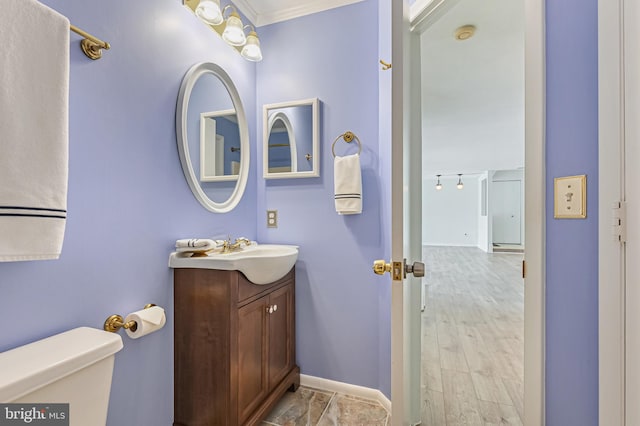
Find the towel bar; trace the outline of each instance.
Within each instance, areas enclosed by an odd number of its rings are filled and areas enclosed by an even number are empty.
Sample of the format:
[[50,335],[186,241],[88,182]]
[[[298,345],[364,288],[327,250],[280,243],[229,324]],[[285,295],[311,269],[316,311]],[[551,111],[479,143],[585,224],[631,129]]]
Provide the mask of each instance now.
[[81,42],[81,48],[85,55],[91,59],[95,60],[102,57],[102,49],[110,50],[110,44],[95,37],[81,29],[73,25],[70,25],[70,30],[80,35],[85,38]]
[[350,131],[346,131],[346,132],[338,136],[334,141],[332,145],[332,153],[334,158],[336,157],[335,150],[335,145],[340,138],[343,138],[344,142],[350,143],[355,139],[358,144],[359,150],[358,149],[358,154],[359,156],[362,150],[362,145],[360,140],[354,133]]

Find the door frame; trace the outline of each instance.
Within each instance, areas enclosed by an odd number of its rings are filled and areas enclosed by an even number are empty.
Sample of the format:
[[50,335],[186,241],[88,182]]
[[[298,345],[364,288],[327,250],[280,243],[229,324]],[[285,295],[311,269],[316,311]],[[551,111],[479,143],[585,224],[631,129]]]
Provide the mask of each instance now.
[[637,54],[631,49],[625,51],[625,16],[629,12],[624,9],[624,0],[598,0],[598,91],[599,159],[599,261],[598,300],[599,320],[598,341],[599,383],[599,424],[625,425],[625,378],[626,374],[625,359],[626,288],[625,279],[625,246],[612,238],[612,208],[614,201],[625,201],[625,115],[631,113],[625,109],[625,63],[633,55],[637,62]]
[[[545,343],[545,262],[545,113],[545,17],[544,0],[524,0],[525,8],[525,233],[527,240],[525,254],[526,263],[524,328],[525,350],[524,370],[525,382],[524,396],[525,426],[535,426],[544,424],[545,412],[544,365]],[[409,374],[404,361],[407,333],[403,325],[405,290],[401,282],[392,281],[391,299],[391,332],[392,354],[391,358],[393,426],[408,424],[404,417],[409,398],[404,389],[404,374]],[[403,122],[402,108],[404,100],[401,91],[403,74],[407,76],[404,52],[409,52],[408,46],[413,44],[403,32],[407,32],[406,22],[408,10],[400,10],[403,5],[392,7],[392,58],[395,70],[398,63],[400,69],[392,80],[392,124],[392,167],[398,167],[398,161],[402,161],[403,126],[396,123],[398,119]],[[433,0],[427,3],[419,15],[437,14],[448,0]],[[392,241],[392,259],[396,260],[395,253],[401,253],[402,248]],[[392,194],[392,202],[402,202],[401,191]],[[392,188],[399,188],[398,183],[396,174],[392,173]],[[448,6],[457,1],[449,0]],[[400,107],[400,115],[396,112]]]

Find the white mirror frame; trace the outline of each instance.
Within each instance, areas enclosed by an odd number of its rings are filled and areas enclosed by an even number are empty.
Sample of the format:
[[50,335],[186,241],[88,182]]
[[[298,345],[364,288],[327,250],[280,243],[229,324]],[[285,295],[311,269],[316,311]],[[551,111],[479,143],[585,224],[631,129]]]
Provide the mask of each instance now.
[[[237,206],[244,193],[248,179],[250,155],[248,124],[239,94],[230,77],[219,65],[208,62],[193,65],[183,78],[178,97],[176,112],[176,126],[177,142],[180,160],[186,180],[195,197],[207,210],[217,213],[227,213]],[[231,97],[237,115],[240,137],[241,158],[240,165],[240,171],[237,183],[231,195],[226,201],[220,203],[212,201],[203,190],[195,173],[189,153],[187,131],[187,115],[189,102],[193,88],[198,79],[205,74],[212,74],[221,80]]]
[[[301,178],[320,177],[319,152],[319,102],[318,98],[312,98],[296,101],[267,104],[263,105],[263,178],[268,179]],[[271,119],[269,116],[269,110],[299,106],[308,106],[310,104],[312,108],[312,170],[302,172],[293,170],[297,170],[297,149],[295,145],[295,138],[292,126],[286,114],[276,113]],[[269,135],[272,127],[277,118],[283,119],[290,137],[292,165],[292,171],[290,172],[269,173],[268,145]]]

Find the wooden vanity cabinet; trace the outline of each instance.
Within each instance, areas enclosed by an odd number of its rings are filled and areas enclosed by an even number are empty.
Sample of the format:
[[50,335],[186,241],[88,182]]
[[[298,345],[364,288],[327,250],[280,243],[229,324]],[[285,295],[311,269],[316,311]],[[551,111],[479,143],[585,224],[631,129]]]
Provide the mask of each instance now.
[[293,269],[282,279],[267,285],[253,285],[241,272],[203,269],[174,269],[174,426],[257,425],[269,412],[287,390],[295,390],[299,385],[299,369],[295,364],[295,273]]

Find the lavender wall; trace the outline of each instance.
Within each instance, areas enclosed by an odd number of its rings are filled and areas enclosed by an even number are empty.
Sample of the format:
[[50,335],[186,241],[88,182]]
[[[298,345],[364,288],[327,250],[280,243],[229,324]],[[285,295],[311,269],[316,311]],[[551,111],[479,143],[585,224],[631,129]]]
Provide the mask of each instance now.
[[[0,351],[78,326],[100,327],[107,315],[132,311],[151,301],[167,307],[168,323],[163,330],[138,341],[125,338],[125,347],[117,356],[108,424],[167,424],[172,417],[172,275],[166,259],[175,239],[190,236],[243,235],[264,241],[299,244],[301,248],[298,266],[298,357],[303,373],[381,389],[389,396],[389,280],[371,276],[371,259],[388,257],[388,165],[384,159],[388,149],[388,124],[389,73],[378,74],[377,60],[390,58],[384,18],[377,19],[389,6],[373,0],[259,29],[266,58],[257,68],[242,60],[175,0],[120,3],[94,0],[43,0],[77,25],[113,43],[100,61],[89,61],[77,48],[78,37],[74,34],[71,59],[69,220],[61,260],[0,264],[0,310],[6,318],[20,319],[0,333]],[[597,0],[547,0],[547,298],[546,391],[547,425],[589,425],[597,423],[597,18]],[[175,141],[175,103],[181,78],[192,63],[208,60],[222,65],[238,85],[250,125],[252,164],[246,196],[232,213],[221,215],[207,213],[192,196],[181,172]],[[321,178],[264,182],[260,162],[261,104],[315,97],[321,98]],[[363,141],[364,214],[342,217],[333,211],[331,141],[345,130],[353,130]],[[552,218],[552,177],[583,173],[588,175],[588,220],[559,221]],[[279,209],[280,228],[266,230],[265,209]],[[137,398],[146,393],[153,398]]]
[[[258,240],[300,245],[296,287],[297,357],[303,374],[380,389],[389,394],[387,383],[390,369],[389,361],[380,355],[389,351],[389,335],[379,328],[379,321],[389,323],[389,317],[381,317],[379,298],[389,280],[375,277],[371,270],[372,260],[385,255],[383,233],[388,229],[384,223],[381,188],[378,128],[378,5],[376,1],[365,1],[348,6],[260,28],[264,59],[258,66],[257,105],[318,97],[321,103],[320,150],[321,178],[258,181]],[[362,140],[363,214],[350,216],[340,216],[335,212],[333,196],[333,161],[331,145],[335,138],[349,129]],[[278,229],[266,229],[265,209],[278,209],[279,225]],[[344,142],[337,142],[337,154],[356,152]]]
[[[598,198],[597,53],[597,0],[546,0],[547,114],[546,174],[547,180],[546,329],[546,426],[598,425],[598,267],[598,217],[597,212]],[[587,220],[558,220],[553,218],[553,177],[587,174]]]
[[[80,38],[72,33],[70,80],[70,171],[66,238],[60,260],[0,264],[0,313],[12,323],[0,331],[0,351],[78,326],[101,327],[105,319],[113,313],[127,314],[152,301],[166,308],[168,320],[163,330],[136,341],[124,336],[124,349],[117,353],[108,425],[168,425],[173,417],[172,271],[167,267],[168,255],[176,239],[194,236],[203,237],[228,233],[255,238],[256,190],[255,165],[251,170],[246,194],[238,207],[229,214],[210,214],[193,198],[180,167],[175,134],[175,107],[180,83],[188,68],[196,62],[211,61],[220,64],[233,78],[240,92],[248,118],[252,143],[255,148],[255,65],[243,60],[176,0],[150,0],[138,2],[106,2],[99,0],[43,0],[46,4],[69,17],[72,23],[110,42],[113,46],[99,61],[91,61],[82,54],[78,46]],[[252,162],[256,158],[252,147]]]

